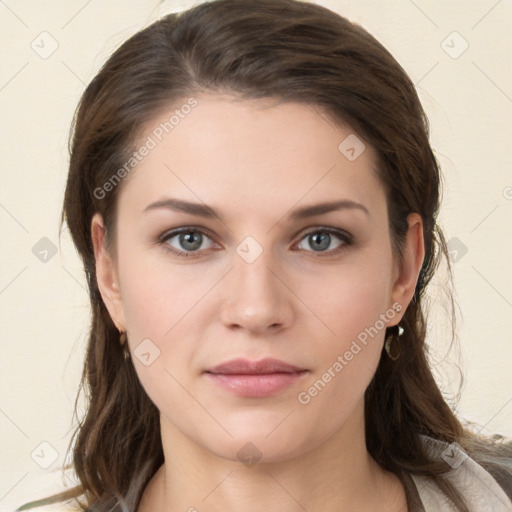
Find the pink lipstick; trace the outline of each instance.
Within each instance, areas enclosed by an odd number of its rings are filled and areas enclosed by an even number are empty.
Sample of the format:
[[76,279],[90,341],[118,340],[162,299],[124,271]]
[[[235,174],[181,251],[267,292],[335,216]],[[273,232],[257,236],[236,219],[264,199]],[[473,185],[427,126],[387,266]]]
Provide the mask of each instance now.
[[217,385],[241,397],[264,397],[274,395],[295,383],[310,372],[306,369],[298,367],[273,358],[268,358],[256,361],[238,358],[221,364],[206,370],[205,375]]

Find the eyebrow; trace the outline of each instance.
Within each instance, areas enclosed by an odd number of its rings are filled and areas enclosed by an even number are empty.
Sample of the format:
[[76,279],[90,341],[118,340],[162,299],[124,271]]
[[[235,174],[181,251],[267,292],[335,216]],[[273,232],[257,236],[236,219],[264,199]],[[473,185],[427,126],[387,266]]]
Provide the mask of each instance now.
[[[295,209],[289,216],[291,220],[299,220],[331,212],[345,209],[358,210],[370,215],[369,211],[363,204],[347,199],[343,200],[324,202]],[[145,208],[143,213],[158,209],[169,209],[177,212],[181,212],[206,218],[220,218],[217,212],[209,206],[203,203],[195,203],[173,198],[166,198],[150,204]]]

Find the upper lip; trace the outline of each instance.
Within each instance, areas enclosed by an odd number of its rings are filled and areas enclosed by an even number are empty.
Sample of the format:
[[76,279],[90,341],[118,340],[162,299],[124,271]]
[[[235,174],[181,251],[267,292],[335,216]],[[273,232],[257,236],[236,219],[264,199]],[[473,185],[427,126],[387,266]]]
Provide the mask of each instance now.
[[242,374],[253,375],[279,373],[296,373],[304,371],[306,369],[295,366],[274,358],[267,358],[257,361],[253,361],[241,358],[228,361],[207,370],[205,371],[208,373],[221,374]]

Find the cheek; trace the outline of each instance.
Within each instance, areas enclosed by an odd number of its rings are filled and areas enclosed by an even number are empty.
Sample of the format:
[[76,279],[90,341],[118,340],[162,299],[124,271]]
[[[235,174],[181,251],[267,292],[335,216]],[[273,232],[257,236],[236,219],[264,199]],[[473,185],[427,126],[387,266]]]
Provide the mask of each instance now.
[[[195,264],[179,264],[171,263],[161,254],[156,258],[151,255],[156,249],[146,251],[132,251],[127,258],[119,257],[119,269],[122,286],[123,306],[134,365],[142,384],[151,398],[160,405],[166,404],[171,407],[175,400],[183,400],[186,404],[186,397],[177,382],[185,383],[190,379],[197,366],[196,358],[208,327],[215,320],[214,315],[218,308],[209,307],[209,294],[219,279],[217,270],[209,267]],[[149,359],[150,364],[146,367],[144,359]],[[140,357],[144,352],[151,355]]]
[[[207,276],[204,270],[195,265],[171,264],[162,255],[164,249],[152,248],[146,250],[132,251],[128,257],[119,257],[120,279],[122,284],[123,306],[130,332],[135,336],[142,336],[157,340],[162,340],[172,335],[172,331],[187,315],[191,313],[215,282]],[[158,257],[153,256],[158,252]]]
[[[313,332],[313,322],[318,323],[315,353],[318,370],[308,383],[312,388],[305,387],[304,404],[310,400],[316,404],[312,408],[328,407],[328,403],[341,403],[354,405],[362,396],[376,369],[380,358],[387,321],[392,320],[396,315],[396,311],[389,307],[391,284],[391,253],[375,247],[375,251],[368,251],[358,257],[356,265],[341,265],[329,272],[303,277],[298,293],[301,297],[305,297],[318,318],[310,317],[308,332]],[[344,409],[339,409],[341,415]]]
[[[368,251],[364,256],[357,258],[357,264],[343,264],[326,270],[300,276],[296,281],[296,292],[310,308],[317,318],[319,332],[333,339],[337,339],[339,343],[334,343],[339,348],[368,328],[372,327],[386,311],[389,304],[391,285],[391,266],[390,259],[382,258]],[[382,329],[381,321],[377,327]]]
[[344,424],[363,399],[365,391],[377,368],[381,355],[387,319],[392,319],[396,314],[395,310],[387,308],[389,298],[387,294],[388,282],[384,274],[370,273],[369,269],[365,273],[349,272],[325,283],[328,291],[324,294],[316,293],[316,306],[322,321],[329,329],[319,324],[324,336],[317,336],[315,340],[315,355],[316,367],[314,373],[301,389],[297,397],[297,401],[304,417],[311,418],[311,421],[319,422],[318,429],[328,436]]
[[198,280],[185,266],[169,265],[167,261],[153,262],[147,253],[133,251],[128,258],[119,258],[120,278],[122,285],[123,305],[126,321],[133,364],[143,387],[150,398],[160,410],[172,411],[178,409],[184,413],[189,405],[190,399],[179,383],[186,383],[188,377],[187,370],[193,367],[194,358],[201,335],[199,323],[194,321],[202,310],[200,301],[212,286],[207,278]]

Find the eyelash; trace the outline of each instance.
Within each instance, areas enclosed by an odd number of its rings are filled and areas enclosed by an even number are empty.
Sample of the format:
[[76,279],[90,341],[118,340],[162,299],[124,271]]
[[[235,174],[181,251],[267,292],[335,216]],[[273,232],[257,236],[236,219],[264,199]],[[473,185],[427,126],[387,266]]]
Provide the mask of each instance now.
[[[157,243],[176,256],[187,258],[195,258],[200,257],[203,250],[191,251],[183,251],[175,248],[166,243],[169,240],[182,233],[199,233],[211,239],[213,238],[204,230],[193,226],[186,227],[164,233],[158,238]],[[321,227],[307,232],[300,238],[299,242],[311,235],[317,233],[326,233],[337,236],[343,243],[336,248],[328,251],[305,251],[314,253],[319,257],[331,257],[339,254],[344,251],[353,244],[353,237],[348,233],[338,229],[325,227]]]

